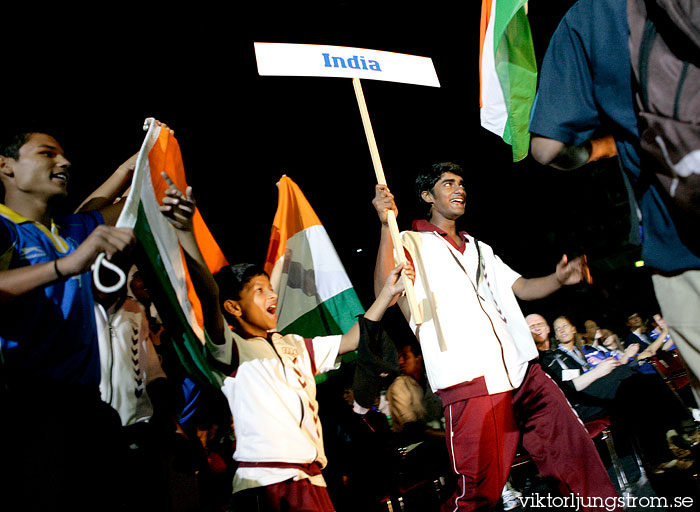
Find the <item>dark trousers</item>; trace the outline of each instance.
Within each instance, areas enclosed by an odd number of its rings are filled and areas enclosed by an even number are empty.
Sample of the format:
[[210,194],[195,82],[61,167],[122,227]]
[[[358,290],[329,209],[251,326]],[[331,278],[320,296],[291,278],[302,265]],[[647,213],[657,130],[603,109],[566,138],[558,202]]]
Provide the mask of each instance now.
[[97,387],[91,393],[53,383],[38,387],[14,388],[0,399],[3,413],[0,422],[0,509],[4,512],[25,512],[34,511],[49,512],[67,510],[78,512],[98,510],[108,512],[121,510],[120,479],[123,475],[124,454],[119,445],[121,422],[117,412],[101,400]]
[[230,512],[331,512],[335,510],[325,487],[313,485],[307,478],[299,480],[288,480],[275,484],[244,490],[234,494],[232,499]]
[[553,478],[558,481],[561,494],[567,496],[573,493],[583,498],[598,497],[611,503],[618,496],[594,445],[587,431],[572,409],[559,388],[542,370],[538,364],[531,364],[522,385],[515,390],[499,394],[475,397],[448,405],[445,409],[447,449],[457,477],[458,489],[443,507],[444,511],[489,510],[497,505],[506,482],[521,434],[522,442],[543,476]]

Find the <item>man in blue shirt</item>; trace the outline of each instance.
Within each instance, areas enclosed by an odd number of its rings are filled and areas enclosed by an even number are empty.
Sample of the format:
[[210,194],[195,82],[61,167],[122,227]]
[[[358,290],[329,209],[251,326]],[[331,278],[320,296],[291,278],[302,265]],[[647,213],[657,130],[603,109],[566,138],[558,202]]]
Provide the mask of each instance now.
[[[623,0],[579,0],[566,14],[553,36],[542,64],[539,87],[530,122],[532,156],[540,163],[562,169],[573,169],[603,157],[618,155],[626,177],[634,191],[642,222],[642,256],[646,265],[654,270],[653,280],[656,296],[681,354],[693,375],[700,374],[700,256],[682,242],[664,201],[663,191],[649,163],[641,158],[628,43],[627,2]],[[696,377],[694,389],[696,399],[700,400],[700,388]]]

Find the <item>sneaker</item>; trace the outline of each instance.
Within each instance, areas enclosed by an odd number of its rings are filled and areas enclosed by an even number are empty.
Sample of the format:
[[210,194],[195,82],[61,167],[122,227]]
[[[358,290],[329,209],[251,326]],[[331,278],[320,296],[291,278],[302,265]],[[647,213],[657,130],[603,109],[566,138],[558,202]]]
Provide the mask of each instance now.
[[507,483],[504,487],[502,493],[503,511],[509,511],[521,506],[521,502],[519,497],[522,497],[522,493],[514,489]]

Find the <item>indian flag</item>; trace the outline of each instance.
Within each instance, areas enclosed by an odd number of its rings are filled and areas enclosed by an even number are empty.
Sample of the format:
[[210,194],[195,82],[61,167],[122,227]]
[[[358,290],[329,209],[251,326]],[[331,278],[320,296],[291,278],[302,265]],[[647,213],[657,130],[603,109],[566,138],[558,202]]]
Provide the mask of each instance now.
[[264,269],[270,276],[272,285],[279,295],[278,304],[278,330],[284,334],[293,333],[306,337],[346,333],[364,311],[340,260],[321,222],[297,185],[285,175],[279,182],[278,208],[274,220]]
[[[161,175],[163,170],[183,192],[187,186],[179,143],[167,129],[162,129],[151,119],[147,119],[148,131],[138,157],[131,188],[117,226],[133,228],[141,250],[137,257],[137,265],[143,276],[154,304],[165,327],[172,340],[175,350],[186,371],[196,379],[219,386],[204,355],[204,336],[202,311],[185,263],[185,258],[174,229],[158,209],[168,187]],[[197,209],[193,219],[195,236],[208,266],[213,273],[228,263]]]
[[513,161],[520,161],[528,155],[530,135],[528,130],[530,111],[535,96],[537,83],[537,67],[530,28],[527,17],[525,0],[482,0],[480,39],[480,91],[481,125],[488,130],[502,137],[504,141],[512,146]]

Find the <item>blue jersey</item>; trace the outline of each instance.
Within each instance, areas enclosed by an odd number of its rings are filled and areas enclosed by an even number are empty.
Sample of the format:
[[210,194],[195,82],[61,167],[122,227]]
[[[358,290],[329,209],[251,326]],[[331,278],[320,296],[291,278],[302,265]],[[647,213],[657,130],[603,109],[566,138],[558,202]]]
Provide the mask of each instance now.
[[[6,372],[10,379],[20,379],[27,382],[43,381],[60,383],[77,387],[98,389],[100,377],[100,366],[90,273],[86,272],[34,290],[0,307],[0,344]],[[0,271],[52,261],[72,253],[98,225],[104,222],[100,213],[92,212],[56,218],[50,229],[39,223],[25,218],[0,203]]]
[[648,266],[667,272],[700,269],[700,258],[689,250],[681,241],[653,178],[653,170],[644,170],[640,164],[639,137],[632,85],[626,10],[626,0],[579,0],[567,13],[552,37],[541,67],[539,89],[531,112],[530,132],[571,145],[580,145],[599,132],[613,134],[622,166],[634,190],[642,217],[643,232],[642,245],[642,257]]

